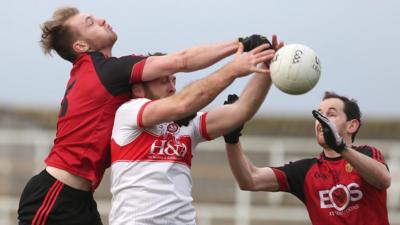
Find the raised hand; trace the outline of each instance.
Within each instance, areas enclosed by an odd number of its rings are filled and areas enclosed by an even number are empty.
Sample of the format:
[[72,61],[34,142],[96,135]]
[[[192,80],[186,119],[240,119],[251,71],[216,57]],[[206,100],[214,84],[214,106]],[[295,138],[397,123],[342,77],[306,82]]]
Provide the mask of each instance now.
[[273,49],[275,49],[277,51],[284,46],[284,42],[282,41],[279,42],[276,34],[273,34],[272,39],[272,43]]
[[262,73],[266,73],[269,71],[264,68],[257,68],[257,64],[270,61],[273,57],[276,50],[270,49],[270,45],[266,44],[263,44],[255,48],[248,52],[244,52],[244,47],[241,43],[235,55],[235,59],[230,63],[236,74],[240,77],[245,76],[249,74],[255,72]]
[[322,127],[323,134],[325,142],[328,146],[330,148],[334,150],[338,153],[341,153],[345,148],[346,150],[346,145],[342,137],[340,137],[337,131],[335,124],[332,123],[328,118],[324,116],[319,112],[313,109],[312,113],[314,117],[315,118],[319,121]]

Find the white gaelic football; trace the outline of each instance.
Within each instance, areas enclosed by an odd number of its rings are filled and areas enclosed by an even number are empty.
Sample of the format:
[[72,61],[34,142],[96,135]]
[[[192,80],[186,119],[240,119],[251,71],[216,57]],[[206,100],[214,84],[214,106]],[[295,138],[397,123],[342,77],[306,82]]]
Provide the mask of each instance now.
[[321,70],[321,66],[319,58],[313,50],[305,45],[297,44],[289,44],[278,50],[271,62],[270,67],[271,76],[273,84],[282,91],[288,94],[297,95],[303,94],[311,90],[317,83],[320,77]]

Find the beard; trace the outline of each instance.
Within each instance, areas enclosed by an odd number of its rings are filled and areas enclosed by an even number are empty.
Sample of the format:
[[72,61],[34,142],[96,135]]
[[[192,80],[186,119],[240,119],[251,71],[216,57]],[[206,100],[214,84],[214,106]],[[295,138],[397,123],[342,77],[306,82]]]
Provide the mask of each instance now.
[[89,45],[91,50],[95,51],[99,51],[101,50],[110,48],[111,49],[117,40],[117,35],[114,31],[110,31],[105,35],[100,36],[102,37],[96,37],[86,40]]
[[159,96],[154,93],[153,92],[148,85],[148,83],[146,82],[144,82],[143,85],[144,94],[145,98],[152,99],[150,100],[155,100],[160,99],[160,96]]

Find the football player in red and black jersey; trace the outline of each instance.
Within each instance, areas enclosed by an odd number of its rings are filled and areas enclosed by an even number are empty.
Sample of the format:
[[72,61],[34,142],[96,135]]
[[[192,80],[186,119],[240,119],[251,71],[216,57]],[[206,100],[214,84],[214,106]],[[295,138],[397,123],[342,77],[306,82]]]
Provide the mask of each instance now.
[[[238,50],[241,41],[244,45],[257,45],[263,42],[261,36],[251,36],[250,38],[194,47],[175,53],[159,56],[143,56],[131,55],[117,58],[112,56],[112,48],[117,39],[117,35],[106,21],[90,14],[82,13],[77,9],[72,7],[66,7],[55,11],[53,17],[42,25],[41,45],[45,53],[50,53],[54,51],[60,56],[73,64],[59,112],[56,137],[54,141],[54,145],[45,161],[46,169],[31,179],[26,186],[20,198],[18,213],[19,224],[102,224],[93,196],[93,192],[99,184],[106,168],[110,166],[110,156],[109,145],[115,112],[119,106],[130,98],[130,88],[132,83],[152,80],[179,72],[189,72],[205,68],[234,53]],[[213,86],[206,83],[203,87],[212,92],[222,91],[208,88]]]
[[313,225],[363,224],[374,225],[389,225],[386,194],[391,182],[389,171],[382,154],[376,147],[366,145],[356,146],[352,144],[361,125],[361,114],[357,101],[327,91],[317,110],[313,110],[313,115],[316,119],[315,126],[316,138],[323,151],[316,157],[291,162],[281,167],[257,167],[243,154],[239,140],[240,128],[230,133],[225,135],[226,149],[231,169],[242,190],[259,191],[284,191],[293,194],[305,204]]

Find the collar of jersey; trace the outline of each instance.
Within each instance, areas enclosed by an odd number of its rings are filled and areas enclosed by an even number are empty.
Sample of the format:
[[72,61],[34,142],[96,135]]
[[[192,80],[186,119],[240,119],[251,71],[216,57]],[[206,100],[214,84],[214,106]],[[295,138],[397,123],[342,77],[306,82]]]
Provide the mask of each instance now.
[[330,158],[332,157],[328,157],[323,153],[325,152],[322,152],[320,158],[321,156],[321,159],[328,161],[337,161],[342,159],[342,156],[334,157]]

